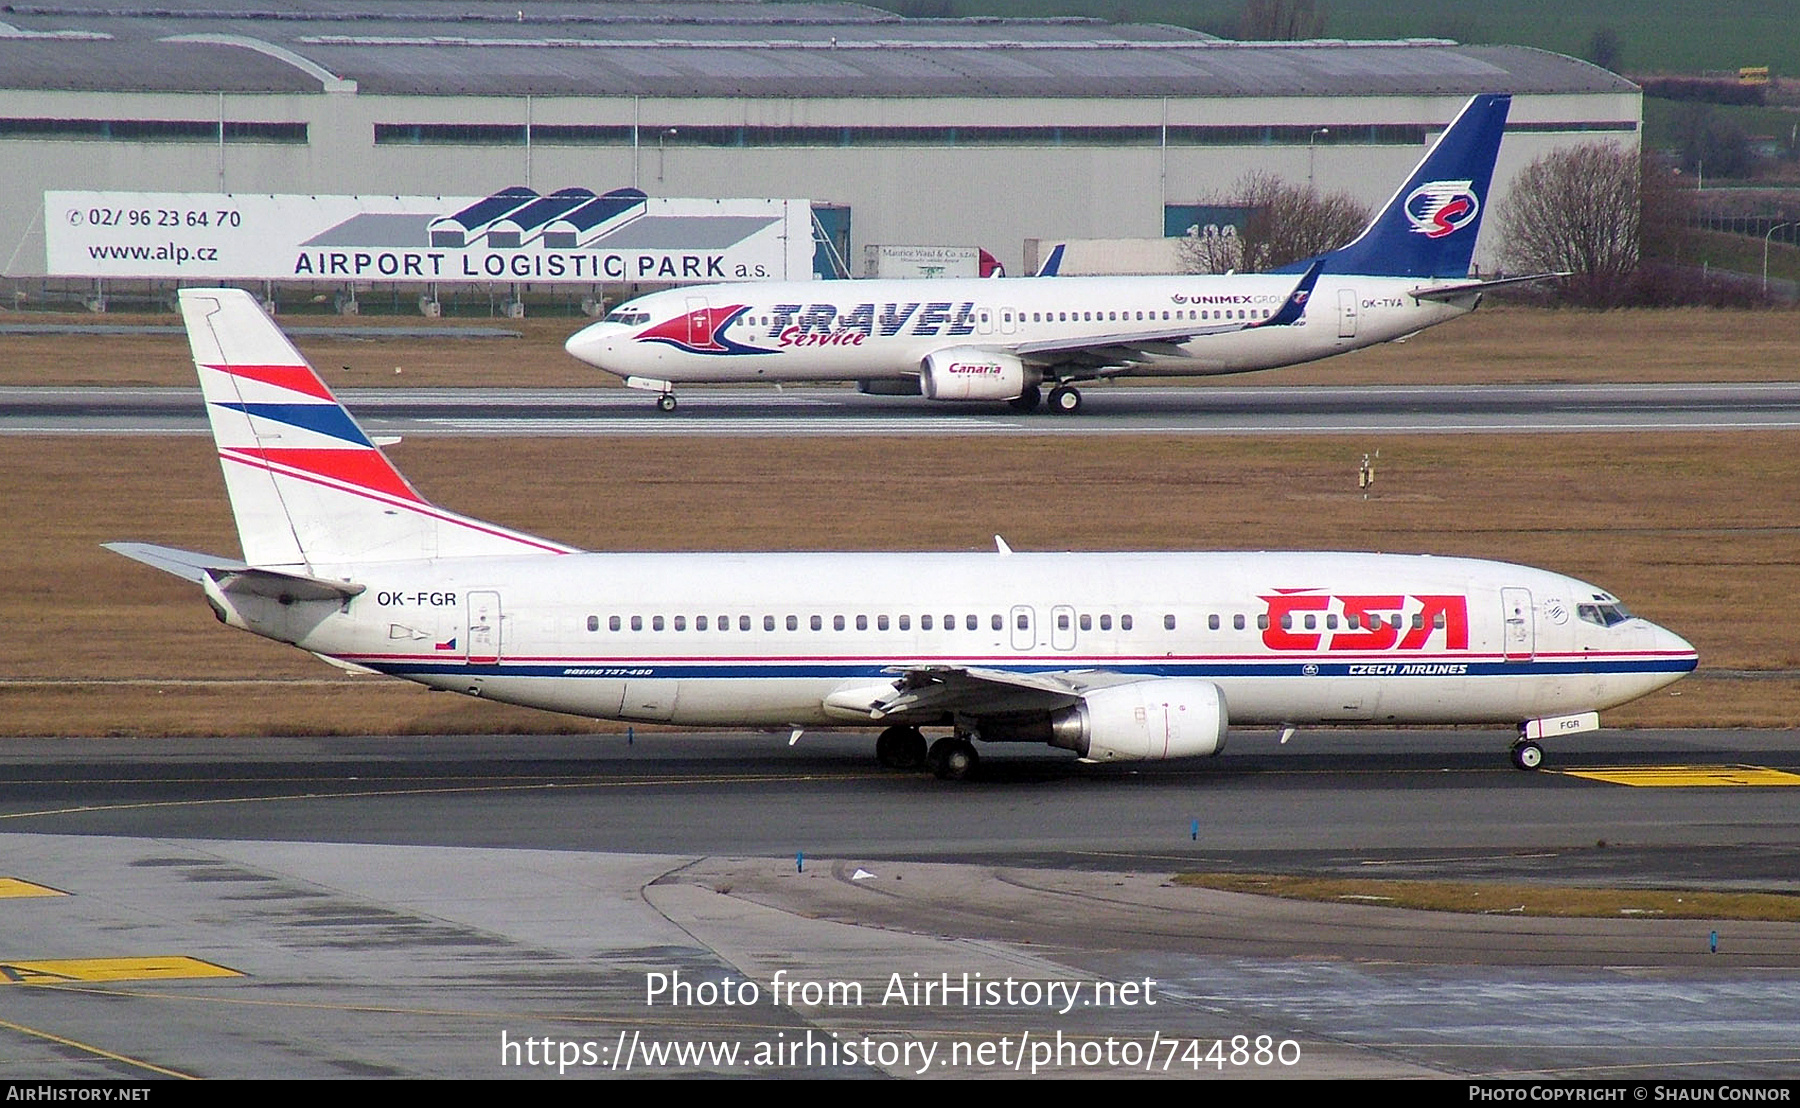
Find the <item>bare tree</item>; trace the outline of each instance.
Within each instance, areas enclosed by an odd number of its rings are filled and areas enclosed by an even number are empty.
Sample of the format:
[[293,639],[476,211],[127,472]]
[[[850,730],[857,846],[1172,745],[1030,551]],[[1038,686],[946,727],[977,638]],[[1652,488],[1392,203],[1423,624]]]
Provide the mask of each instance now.
[[1501,264],[1517,272],[1568,272],[1561,289],[1570,301],[1592,307],[1613,307],[1624,301],[1640,256],[1641,205],[1639,157],[1610,142],[1555,151],[1532,162],[1515,180],[1510,193],[1497,214],[1503,237]]
[[1370,221],[1370,211],[1343,192],[1322,195],[1308,187],[1290,184],[1274,174],[1253,172],[1240,179],[1229,196],[1212,202],[1245,209],[1244,227],[1234,235],[1204,235],[1184,240],[1182,247],[1183,263],[1188,272],[1215,273],[1230,271],[1261,272],[1336,249],[1354,238]]
[[1618,72],[1623,58],[1623,41],[1617,31],[1611,26],[1601,26],[1595,30],[1588,40],[1583,56],[1594,64],[1608,70]]
[[1239,24],[1240,39],[1257,41],[1295,41],[1323,37],[1327,11],[1315,0],[1247,0]]

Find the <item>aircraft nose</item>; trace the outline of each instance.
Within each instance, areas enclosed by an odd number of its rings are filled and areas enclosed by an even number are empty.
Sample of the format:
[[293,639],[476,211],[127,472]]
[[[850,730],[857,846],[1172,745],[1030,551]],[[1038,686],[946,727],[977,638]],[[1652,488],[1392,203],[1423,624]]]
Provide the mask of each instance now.
[[1655,636],[1655,648],[1658,653],[1685,664],[1681,672],[1691,671],[1697,666],[1698,656],[1696,648],[1687,640],[1678,634],[1659,625],[1652,624]]
[[609,369],[607,362],[615,349],[617,337],[624,328],[618,323],[601,322],[588,325],[565,341],[565,351],[578,360],[601,369]]

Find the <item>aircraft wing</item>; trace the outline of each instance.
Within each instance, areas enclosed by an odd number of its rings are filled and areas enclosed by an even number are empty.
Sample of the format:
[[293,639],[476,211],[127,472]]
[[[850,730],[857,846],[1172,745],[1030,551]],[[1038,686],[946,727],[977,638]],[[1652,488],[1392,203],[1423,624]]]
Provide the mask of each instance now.
[[896,668],[895,692],[869,705],[870,718],[877,720],[900,714],[927,713],[954,713],[980,716],[1032,711],[1050,711],[1075,705],[1085,693],[1097,688],[1143,679],[1102,670],[1077,670],[1054,672],[1024,673],[981,667],[939,666],[909,666]]
[[1449,300],[1483,292],[1489,289],[1520,283],[1560,278],[1570,276],[1570,272],[1548,272],[1543,273],[1481,281],[1462,282],[1450,285],[1430,286],[1415,289],[1406,294],[1417,300]]
[[1291,326],[1302,318],[1306,305],[1324,265],[1322,258],[1311,264],[1278,310],[1268,318],[1251,321],[1220,321],[1215,324],[1199,325],[1199,321],[1189,321],[1188,326],[1158,328],[1017,344],[1008,349],[1031,362],[1089,361],[1097,365],[1118,365],[1146,360],[1150,355],[1178,355],[1177,345],[1202,336],[1236,333],[1261,328]]

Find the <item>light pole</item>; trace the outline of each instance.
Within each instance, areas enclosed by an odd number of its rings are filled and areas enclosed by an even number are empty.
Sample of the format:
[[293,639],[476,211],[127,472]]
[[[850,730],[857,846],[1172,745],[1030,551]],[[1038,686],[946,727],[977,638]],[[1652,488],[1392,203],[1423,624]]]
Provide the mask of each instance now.
[[1315,175],[1314,169],[1315,165],[1315,140],[1322,135],[1328,136],[1330,132],[1329,128],[1320,127],[1311,131],[1309,135],[1309,172],[1308,179],[1309,191],[1316,191],[1314,183]]
[[1773,234],[1782,228],[1796,226],[1794,220],[1775,225],[1765,234],[1764,240],[1761,291],[1766,296],[1768,281],[1768,262],[1770,243]]

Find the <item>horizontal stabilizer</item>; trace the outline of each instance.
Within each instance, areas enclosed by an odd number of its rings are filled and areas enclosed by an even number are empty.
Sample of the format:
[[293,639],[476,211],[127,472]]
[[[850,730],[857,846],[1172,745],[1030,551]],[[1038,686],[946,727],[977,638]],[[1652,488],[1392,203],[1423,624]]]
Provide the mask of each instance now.
[[331,580],[278,571],[246,567],[242,568],[209,568],[206,573],[224,593],[230,595],[253,596],[289,602],[326,600],[345,601],[366,591],[366,586],[352,582]]
[[143,543],[122,542],[102,544],[105,548],[201,586],[211,579],[223,593],[289,601],[346,600],[366,591],[366,586],[352,582],[311,577],[306,575],[251,567],[240,560]]
[[199,585],[206,579],[209,570],[241,570],[249,568],[245,563],[231,558],[205,554],[151,544],[132,542],[114,542],[102,544],[103,548]]
[[1550,272],[1544,273],[1479,281],[1468,281],[1450,285],[1425,287],[1411,291],[1408,295],[1414,299],[1438,301],[1455,299],[1484,292],[1489,289],[1515,284],[1555,279],[1570,276],[1569,272]]

